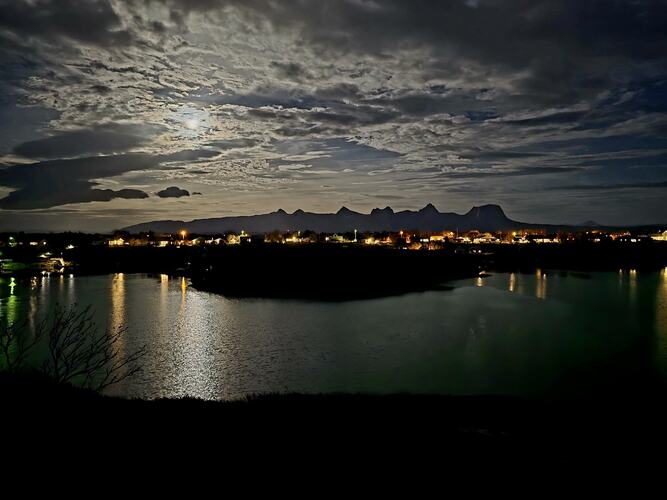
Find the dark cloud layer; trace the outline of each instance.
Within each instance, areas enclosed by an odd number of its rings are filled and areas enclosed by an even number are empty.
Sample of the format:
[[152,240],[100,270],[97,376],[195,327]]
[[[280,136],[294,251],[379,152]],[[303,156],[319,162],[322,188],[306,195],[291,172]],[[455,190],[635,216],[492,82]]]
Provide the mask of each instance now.
[[89,0],[82,2],[75,0],[37,0],[29,2],[13,0],[1,0],[0,5],[0,26],[22,36],[46,39],[66,37],[78,41],[102,45],[109,45],[128,44],[131,39],[130,33],[122,28],[120,19],[107,0]]
[[150,138],[140,134],[137,126],[108,125],[107,126],[64,132],[46,138],[25,142],[15,147],[13,151],[17,155],[33,159],[49,159],[75,157],[90,154],[104,154],[128,151],[145,143]]
[[112,190],[108,189],[95,189],[94,179],[118,176],[127,172],[156,169],[165,163],[211,157],[216,152],[204,151],[182,151],[174,154],[153,156],[145,154],[133,153],[121,155],[92,157],[62,160],[51,160],[25,165],[16,165],[0,170],[0,185],[17,189],[0,200],[0,209],[35,209],[52,207],[65,204],[98,201],[109,201],[115,198],[132,199],[148,198],[147,194],[141,190],[131,189]]
[[56,206],[74,203],[101,202],[107,202],[113,199],[140,199],[147,198],[148,194],[140,190],[134,189],[122,189],[118,190],[93,188],[94,183],[75,181],[68,183],[67,188],[58,190],[51,187],[36,187],[20,190],[10,193],[7,197],[0,199],[0,208],[18,210],[50,208]]
[[472,61],[486,67],[487,73],[505,70],[521,70],[526,73],[521,88],[545,99],[560,101],[608,88],[611,79],[623,76],[610,74],[608,70],[620,70],[622,62],[630,63],[627,72],[644,63],[664,60],[665,24],[667,4],[662,1],[591,0],[584,2],[577,0],[481,0],[477,2],[425,0],[352,1],[322,0],[302,1],[296,9],[291,3],[268,0],[191,1],[187,0],[166,0],[173,9],[182,12],[219,10],[228,7],[238,8],[252,21],[265,20],[275,29],[299,34],[301,38],[327,52],[385,54],[399,47],[426,48],[431,60],[417,63],[430,65],[434,75],[447,71],[462,71],[458,61]]

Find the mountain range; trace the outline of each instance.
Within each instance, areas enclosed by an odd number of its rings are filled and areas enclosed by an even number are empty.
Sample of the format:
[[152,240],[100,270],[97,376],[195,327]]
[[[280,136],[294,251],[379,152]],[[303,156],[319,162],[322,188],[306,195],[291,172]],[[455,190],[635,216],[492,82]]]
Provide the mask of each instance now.
[[361,232],[368,231],[397,231],[401,230],[434,231],[450,230],[467,231],[475,229],[482,231],[495,231],[548,226],[523,223],[508,218],[500,206],[492,204],[476,206],[463,215],[450,212],[440,212],[430,203],[418,211],[405,210],[396,212],[390,207],[373,209],[369,214],[359,213],[343,207],[335,213],[318,213],[306,212],[300,209],[290,214],[281,209],[267,214],[200,219],[189,221],[167,220],[147,222],[126,227],[124,230],[134,233],[149,231],[160,233],[174,233],[184,229],[191,233],[200,234],[215,234],[245,231],[250,234],[261,234],[276,231],[299,231],[311,230],[322,233],[339,233],[357,230]]

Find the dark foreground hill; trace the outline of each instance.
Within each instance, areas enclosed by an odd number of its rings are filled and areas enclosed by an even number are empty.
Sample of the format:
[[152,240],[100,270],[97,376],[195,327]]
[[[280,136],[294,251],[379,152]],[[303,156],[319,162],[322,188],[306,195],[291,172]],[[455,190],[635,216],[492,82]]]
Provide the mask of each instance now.
[[53,452],[74,454],[80,460],[122,455],[121,465],[130,460],[183,448],[187,451],[182,460],[191,460],[201,453],[218,464],[225,458],[248,467],[293,468],[291,474],[306,474],[305,466],[320,469],[334,465],[348,470],[369,470],[377,466],[403,473],[406,466],[442,471],[445,463],[477,471],[490,468],[525,473],[529,470],[549,471],[555,464],[591,468],[644,463],[654,460],[651,451],[662,450],[665,442],[665,390],[647,387],[644,392],[627,392],[623,386],[594,400],[539,402],[499,396],[481,396],[325,394],[316,395],[286,394],[261,395],[237,401],[205,401],[194,399],[131,400],[108,397],[38,377],[0,374],[0,388],[6,413],[5,444],[21,443],[19,448],[11,448],[12,455]]
[[259,215],[202,219],[190,221],[175,221],[169,220],[148,222],[127,227],[125,230],[134,233],[146,231],[165,232],[173,233],[183,229],[195,234],[216,234],[232,231],[239,232],[243,230],[251,234],[268,233],[274,231],[300,231],[310,230],[322,233],[350,232],[355,230],[362,231],[397,231],[404,229],[423,231],[440,231],[444,229],[464,231],[475,229],[489,231],[517,229],[528,225],[508,218],[501,207],[497,205],[485,205],[473,208],[465,214],[441,213],[431,203],[416,212],[408,210],[395,212],[389,207],[373,209],[370,214],[359,213],[344,207],[334,214],[326,214],[314,213],[297,210],[290,214],[281,209],[271,213]]

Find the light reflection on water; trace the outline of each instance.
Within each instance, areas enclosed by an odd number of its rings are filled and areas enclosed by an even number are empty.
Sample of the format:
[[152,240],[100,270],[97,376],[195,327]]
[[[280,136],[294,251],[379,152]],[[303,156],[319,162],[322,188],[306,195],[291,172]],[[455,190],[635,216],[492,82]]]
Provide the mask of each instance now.
[[536,270],[535,294],[536,297],[542,299],[546,299],[547,291],[547,274],[540,269]]
[[[576,274],[544,272],[499,274],[456,282],[455,290],[418,293],[372,300],[331,303],[260,299],[231,299],[193,289],[184,277],[133,275],[43,277],[16,284],[11,295],[6,278],[0,278],[0,321],[10,322],[27,317],[33,325],[55,303],[92,305],[98,325],[126,329],[121,347],[126,354],[146,344],[148,349],[141,374],[115,387],[111,393],[134,397],[197,396],[207,398],[237,397],[248,393],[286,391],[319,392],[336,391],[367,392],[434,392],[464,394],[542,394],[572,378],[573,386],[586,387],[586,380],[575,375],[584,363],[625,351],[640,335],[653,335],[656,340],[652,359],[667,378],[667,268],[660,272],[646,275],[635,272]],[[639,361],[629,356],[624,360],[628,366]]]
[[127,323],[125,303],[126,299],[125,282],[125,275],[122,273],[118,273],[112,276],[111,292],[110,295],[109,321],[110,330],[115,331],[123,328]]
[[657,333],[656,364],[663,375],[667,378],[667,267],[660,271],[660,280],[657,288],[656,297],[656,321],[655,330]]

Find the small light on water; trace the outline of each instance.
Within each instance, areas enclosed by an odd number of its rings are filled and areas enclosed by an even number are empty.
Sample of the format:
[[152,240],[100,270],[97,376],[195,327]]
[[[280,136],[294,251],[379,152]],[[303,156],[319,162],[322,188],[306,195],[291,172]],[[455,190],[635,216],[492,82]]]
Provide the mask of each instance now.
[[10,295],[14,295],[14,289],[16,286],[16,281],[14,277],[11,277],[10,280],[9,285],[10,291]]

